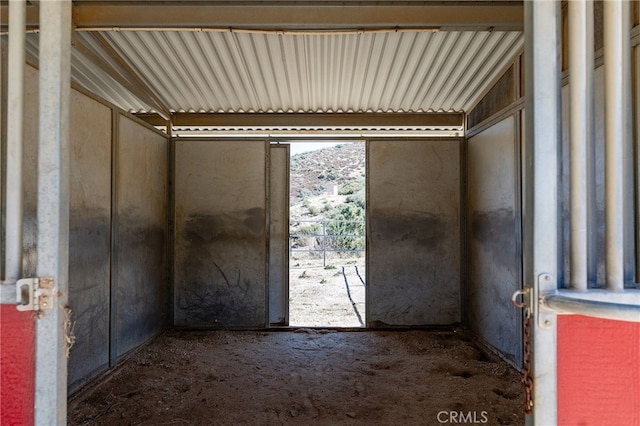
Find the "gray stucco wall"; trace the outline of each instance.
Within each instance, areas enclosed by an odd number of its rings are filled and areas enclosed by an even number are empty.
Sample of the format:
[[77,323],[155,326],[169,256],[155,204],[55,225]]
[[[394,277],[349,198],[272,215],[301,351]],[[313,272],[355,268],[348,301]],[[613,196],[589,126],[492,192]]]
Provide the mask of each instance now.
[[460,321],[461,212],[460,208],[461,194],[460,162],[461,142],[454,140],[377,140],[368,142],[367,166],[368,170],[367,218],[368,224],[367,251],[367,326],[452,324]]
[[522,361],[521,311],[510,303],[511,295],[521,287],[521,263],[517,242],[519,237],[517,231],[519,224],[516,191],[519,179],[516,175],[518,158],[516,149],[515,118],[511,116],[468,140],[467,161],[467,206],[468,210],[467,237],[468,249],[466,301],[468,323],[472,330],[483,340],[499,350],[516,365],[520,365]]
[[[109,307],[111,200],[111,109],[79,92],[72,89],[70,116],[70,151],[69,298],[76,341],[70,352],[68,371],[69,390],[74,390],[109,365]],[[36,277],[37,253],[37,187],[38,105],[38,71],[28,65],[25,71],[25,95],[24,186],[25,190],[23,276]]]
[[124,116],[120,116],[118,125],[119,135],[117,144],[116,183],[116,242],[114,256],[114,271],[115,287],[112,291],[112,302],[115,306],[116,354],[121,355],[143,343],[163,330],[167,323],[168,306],[167,247],[167,187],[168,141],[166,137]]
[[[115,189],[118,195],[117,224],[112,223],[112,108],[76,90],[71,91],[70,135],[69,305],[72,311],[76,341],[70,352],[68,372],[68,388],[73,391],[106,369],[110,365],[110,349],[114,350],[111,359],[139,345],[164,328],[168,311],[166,261],[167,138],[124,116],[120,120],[119,173]],[[37,251],[37,184],[38,106],[38,71],[28,65],[25,78],[25,113],[24,180],[25,196],[23,277],[36,277]],[[117,226],[117,254],[112,251],[112,224]],[[111,264],[117,257],[121,262]]]
[[261,327],[267,324],[266,290],[267,280],[266,178],[267,144],[263,141],[186,140],[176,142],[175,169],[175,241],[174,286],[175,325],[203,327]]
[[68,381],[70,388],[75,388],[98,371],[105,368],[109,362],[109,313],[111,190],[111,109],[77,92],[72,90],[71,103],[71,154],[69,252],[69,301],[75,323],[76,342],[71,351],[68,370]]

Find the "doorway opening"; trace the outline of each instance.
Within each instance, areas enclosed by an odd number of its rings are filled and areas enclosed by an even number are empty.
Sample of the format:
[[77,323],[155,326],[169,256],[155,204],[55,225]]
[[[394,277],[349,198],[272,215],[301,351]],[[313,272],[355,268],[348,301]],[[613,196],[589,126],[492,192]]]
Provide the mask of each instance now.
[[366,203],[366,151],[364,142],[293,142],[290,147],[289,272],[289,326],[336,327],[361,327],[365,325],[365,283],[366,236],[365,227]]

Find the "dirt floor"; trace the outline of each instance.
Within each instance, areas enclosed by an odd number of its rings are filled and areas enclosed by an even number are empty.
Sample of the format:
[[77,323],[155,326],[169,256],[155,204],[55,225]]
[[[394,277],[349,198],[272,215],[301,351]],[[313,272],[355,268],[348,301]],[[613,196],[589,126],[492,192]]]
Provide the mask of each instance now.
[[287,331],[169,331],[141,349],[99,384],[73,397],[69,404],[69,425],[359,425],[430,425],[458,423],[472,423],[492,425],[524,425],[522,390],[518,374],[508,365],[479,349],[463,330],[363,331],[340,331],[316,329],[300,329]]
[[290,295],[290,326],[325,327],[357,327],[364,326],[365,316],[365,268],[363,259],[349,260],[333,259],[323,267],[321,260],[313,260],[305,262],[295,259],[297,266],[290,269]]

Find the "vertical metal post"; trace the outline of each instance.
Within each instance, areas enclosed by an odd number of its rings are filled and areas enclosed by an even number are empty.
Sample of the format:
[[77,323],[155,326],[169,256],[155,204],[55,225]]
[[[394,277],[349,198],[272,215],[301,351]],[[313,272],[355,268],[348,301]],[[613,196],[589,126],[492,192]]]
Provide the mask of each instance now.
[[636,231],[635,234],[635,262],[636,270],[635,283],[640,282],[640,46],[633,47],[633,64],[632,89],[634,94],[632,110],[634,113],[634,118],[632,122],[633,128],[633,154],[631,160],[635,165],[635,174],[634,179],[635,189],[631,196],[635,196],[635,204],[633,205],[635,216]]
[[38,191],[37,197],[38,213],[38,253],[37,272],[40,277],[53,277],[56,288],[52,299],[53,309],[43,312],[37,323],[36,334],[35,425],[66,424],[67,399],[66,314],[68,295],[69,175],[70,46],[71,26],[71,0],[54,0],[40,2],[40,41],[39,120]]
[[322,223],[323,229],[323,267],[326,267],[326,246],[327,248],[326,241],[327,236],[326,233],[326,220],[323,219]]
[[633,124],[632,112],[633,108],[633,93],[631,56],[632,52],[630,36],[632,10],[630,1],[622,1],[622,20],[620,24],[622,33],[622,56],[621,69],[623,89],[623,129],[624,133],[623,142],[623,155],[624,161],[623,165],[624,181],[623,195],[624,225],[624,283],[635,283],[635,246],[634,191],[634,171]]
[[622,291],[624,286],[624,197],[623,193],[625,184],[624,155],[625,125],[623,73],[620,68],[623,64],[623,38],[630,34],[623,34],[623,19],[629,19],[623,16],[622,0],[604,1],[604,54],[605,90],[605,226],[606,270],[606,289],[614,291]]
[[525,286],[530,292],[529,301],[533,314],[531,328],[533,391],[533,412],[525,418],[528,425],[548,425],[557,423],[556,342],[556,314],[539,310],[538,300],[541,293],[556,290],[559,265],[560,219],[558,174],[559,170],[561,122],[560,96],[561,92],[560,49],[560,1],[525,1],[525,26],[526,140],[524,156],[524,175],[525,181],[524,194],[525,244],[524,248]]
[[592,130],[593,116],[593,50],[593,2],[585,0],[573,0],[568,3],[569,44],[570,114],[570,235],[570,263],[571,287],[577,290],[587,290],[589,278],[589,230],[590,201],[593,197],[592,191],[594,187],[589,178],[591,176],[589,159],[593,158],[593,134]]
[[[7,129],[6,210],[5,283],[10,284],[15,284],[22,274],[23,228],[23,157],[24,121],[24,86],[25,52],[26,6],[25,0],[10,0],[9,7],[8,93],[7,112]],[[10,289],[15,295],[15,288]]]

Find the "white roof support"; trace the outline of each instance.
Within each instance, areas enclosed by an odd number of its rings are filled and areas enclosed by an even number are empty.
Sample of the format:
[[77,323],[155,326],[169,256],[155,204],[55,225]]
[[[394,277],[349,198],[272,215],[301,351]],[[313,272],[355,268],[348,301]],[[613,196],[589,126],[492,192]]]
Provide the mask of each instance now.
[[40,1],[41,14],[40,31],[39,129],[38,184],[37,204],[38,214],[38,249],[37,272],[39,277],[52,277],[55,287],[51,298],[52,310],[42,310],[36,326],[35,421],[36,425],[66,425],[67,405],[67,344],[66,339],[68,288],[69,189],[69,121],[70,99],[71,0]]

